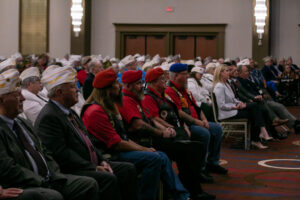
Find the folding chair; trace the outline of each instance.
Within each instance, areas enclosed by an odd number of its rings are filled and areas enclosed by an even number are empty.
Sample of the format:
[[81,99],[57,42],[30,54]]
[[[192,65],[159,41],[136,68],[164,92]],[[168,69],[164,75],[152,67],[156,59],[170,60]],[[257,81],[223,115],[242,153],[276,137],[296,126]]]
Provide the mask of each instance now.
[[223,130],[223,135],[226,139],[229,135],[232,135],[238,133],[243,133],[244,135],[244,148],[245,150],[249,150],[250,148],[250,125],[248,119],[232,119],[218,120],[218,108],[215,95],[213,92],[211,93],[212,101],[213,113],[215,121],[219,124],[220,124]]

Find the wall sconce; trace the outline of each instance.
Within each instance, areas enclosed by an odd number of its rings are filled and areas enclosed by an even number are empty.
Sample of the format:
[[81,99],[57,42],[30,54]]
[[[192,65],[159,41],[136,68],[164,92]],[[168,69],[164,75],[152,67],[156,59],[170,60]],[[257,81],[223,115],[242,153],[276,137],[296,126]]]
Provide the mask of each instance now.
[[256,31],[257,32],[259,41],[258,42],[258,46],[261,46],[262,44],[262,38],[264,31],[265,22],[267,15],[267,13],[266,0],[256,0],[255,9],[254,7],[255,24],[257,28]]
[[75,37],[78,37],[81,30],[81,28],[83,13],[82,0],[72,0],[71,14],[72,20],[73,30],[75,34]]

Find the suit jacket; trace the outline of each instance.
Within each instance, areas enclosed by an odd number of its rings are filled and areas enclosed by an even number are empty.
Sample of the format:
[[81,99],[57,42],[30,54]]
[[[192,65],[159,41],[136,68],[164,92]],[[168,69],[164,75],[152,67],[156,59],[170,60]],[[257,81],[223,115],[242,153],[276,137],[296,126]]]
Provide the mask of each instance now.
[[[90,156],[88,148],[85,143],[78,134],[76,128],[72,124],[68,117],[53,101],[49,100],[49,101],[44,107],[41,111],[37,119],[35,124],[35,128],[38,132],[41,139],[45,145],[49,150],[61,168],[61,172],[70,173],[88,170],[95,170],[96,166],[90,161]],[[88,133],[83,123],[76,113],[72,110],[71,110],[77,122],[81,127],[85,134],[89,134]],[[96,149],[95,149],[98,157],[99,163],[103,161],[102,154]]]
[[267,82],[268,81],[275,80],[276,78],[274,72],[272,72],[271,67],[264,66],[261,71]]
[[218,82],[215,86],[214,89],[213,93],[214,92],[216,98],[216,102],[218,107],[218,119],[221,120],[229,118],[234,116],[237,115],[238,110],[232,110],[232,107],[236,105],[239,102],[235,97],[234,93],[231,88],[230,85]]
[[85,100],[89,97],[93,90],[93,83],[94,77],[95,77],[93,73],[89,73],[88,76],[85,81],[83,87],[83,96]]
[[238,77],[235,83],[238,89],[238,96],[241,101],[245,102],[249,102],[251,100],[256,101],[255,96],[260,95],[260,94],[256,85],[249,80],[247,79],[243,79]]
[[[33,172],[32,166],[24,150],[23,146],[19,140],[5,122],[0,118],[0,183],[4,188],[13,187],[27,188],[32,187],[41,187],[43,182],[43,177]],[[51,180],[67,180],[63,174],[59,174],[59,168],[57,164],[47,152],[45,148],[41,143],[37,135],[35,135],[30,124],[23,119],[19,119],[18,121],[26,131],[31,138],[35,145],[37,149],[44,157],[47,163],[50,172]]]

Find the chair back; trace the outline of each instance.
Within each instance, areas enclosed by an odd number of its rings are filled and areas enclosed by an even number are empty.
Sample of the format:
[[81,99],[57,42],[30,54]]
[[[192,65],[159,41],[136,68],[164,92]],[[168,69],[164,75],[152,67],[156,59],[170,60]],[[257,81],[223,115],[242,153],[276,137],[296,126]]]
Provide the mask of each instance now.
[[218,120],[218,108],[215,95],[214,92],[211,92],[212,102],[213,113],[215,121],[216,122],[220,122],[220,120]]

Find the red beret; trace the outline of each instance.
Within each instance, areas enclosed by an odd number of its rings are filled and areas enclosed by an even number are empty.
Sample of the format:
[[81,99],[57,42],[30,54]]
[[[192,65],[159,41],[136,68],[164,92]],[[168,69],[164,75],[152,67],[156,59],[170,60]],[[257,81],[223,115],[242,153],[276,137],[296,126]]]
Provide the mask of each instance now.
[[102,71],[98,73],[97,74],[94,79],[93,83],[93,87],[96,88],[104,88],[113,84],[113,82],[117,79],[117,75],[113,69],[109,69]]
[[134,71],[136,70],[129,70],[125,72],[124,72],[121,79],[123,83],[131,83],[135,82],[140,79],[142,78],[142,71],[140,70]]
[[164,71],[159,67],[152,69],[147,72],[145,78],[145,82],[147,83],[151,82],[155,80],[163,74],[164,74]]

